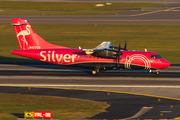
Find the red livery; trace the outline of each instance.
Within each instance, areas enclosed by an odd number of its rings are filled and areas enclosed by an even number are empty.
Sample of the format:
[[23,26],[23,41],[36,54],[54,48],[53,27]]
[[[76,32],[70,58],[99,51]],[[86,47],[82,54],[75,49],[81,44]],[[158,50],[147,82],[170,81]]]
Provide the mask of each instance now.
[[99,45],[96,47],[92,49],[73,49],[62,46],[55,45],[47,42],[34,32],[31,27],[27,20],[20,18],[13,18],[12,20],[18,41],[20,49],[21,50],[12,50],[12,54],[14,54],[34,59],[59,65],[64,65],[69,66],[80,67],[90,69],[92,69],[92,74],[95,74],[101,70],[120,69],[141,69],[148,70],[151,72],[152,70],[156,70],[157,74],[159,74],[159,70],[162,69],[166,68],[170,66],[170,63],[164,59],[160,57],[161,56],[154,52],[144,51],[134,51],[126,50],[126,42],[124,48],[118,47],[112,46],[112,42],[103,42]]

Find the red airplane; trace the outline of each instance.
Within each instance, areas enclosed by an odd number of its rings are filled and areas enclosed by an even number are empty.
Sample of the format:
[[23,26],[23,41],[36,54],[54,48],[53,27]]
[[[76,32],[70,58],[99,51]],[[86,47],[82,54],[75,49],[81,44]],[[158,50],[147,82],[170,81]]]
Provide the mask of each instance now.
[[34,32],[29,23],[27,20],[20,18],[13,18],[12,20],[14,27],[17,39],[19,44],[20,50],[12,50],[12,54],[14,54],[46,62],[59,65],[78,67],[89,69],[92,69],[92,74],[95,74],[101,70],[124,69],[128,69],[149,70],[150,72],[155,69],[158,75],[159,71],[170,66],[170,63],[164,59],[158,54],[154,52],[144,51],[134,51],[126,50],[126,41],[124,48],[118,47],[112,46],[112,42],[103,42],[99,45],[96,47],[92,49],[74,49],[62,46],[55,45],[47,42]]

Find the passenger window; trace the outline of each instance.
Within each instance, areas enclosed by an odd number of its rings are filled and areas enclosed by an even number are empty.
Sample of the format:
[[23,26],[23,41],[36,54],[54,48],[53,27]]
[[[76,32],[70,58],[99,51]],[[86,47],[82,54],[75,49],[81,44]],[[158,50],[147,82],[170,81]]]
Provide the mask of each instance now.
[[88,57],[91,59],[91,56]]
[[68,56],[67,54],[66,58],[70,58],[69,54]]
[[84,58],[84,56],[81,57]]
[[87,56],[86,57],[87,59]]

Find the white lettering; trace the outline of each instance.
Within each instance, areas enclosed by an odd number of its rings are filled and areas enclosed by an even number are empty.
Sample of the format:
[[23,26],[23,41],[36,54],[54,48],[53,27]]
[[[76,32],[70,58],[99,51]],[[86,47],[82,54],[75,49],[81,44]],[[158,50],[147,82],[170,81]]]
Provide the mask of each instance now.
[[54,55],[55,57],[55,51],[53,51],[52,54],[52,61],[55,62],[55,60]]
[[70,55],[69,54],[65,54],[64,57],[64,61],[66,62],[70,62]]
[[52,117],[52,114],[50,113],[45,113],[45,117]]
[[44,58],[39,60],[44,61],[46,61],[46,56],[42,54],[47,52],[45,51],[41,51],[40,54],[41,58],[42,57]]
[[39,46],[29,46],[29,49],[41,49],[41,47]]
[[67,54],[62,55],[64,54],[56,54],[56,52],[54,51],[41,51],[40,53],[40,57],[42,57],[42,59],[40,59],[41,61],[54,62],[61,63],[62,64],[64,62],[68,63],[73,62],[74,63],[75,62],[75,58],[78,56],[75,54],[71,54],[73,55]]
[[50,55],[51,51],[48,51],[48,60],[50,63],[51,59],[50,60],[51,56]]
[[58,62],[59,64],[61,60],[63,55],[61,54],[56,54],[56,58]]

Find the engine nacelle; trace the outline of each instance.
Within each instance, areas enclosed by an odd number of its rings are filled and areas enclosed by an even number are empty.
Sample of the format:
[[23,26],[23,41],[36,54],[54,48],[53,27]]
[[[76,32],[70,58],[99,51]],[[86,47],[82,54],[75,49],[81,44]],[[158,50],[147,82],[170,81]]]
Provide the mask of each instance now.
[[[105,49],[106,50],[99,51],[95,51],[94,54],[95,55],[99,57],[107,58],[116,59],[117,57],[117,51],[113,50]],[[121,52],[121,54],[122,54],[122,53]]]

